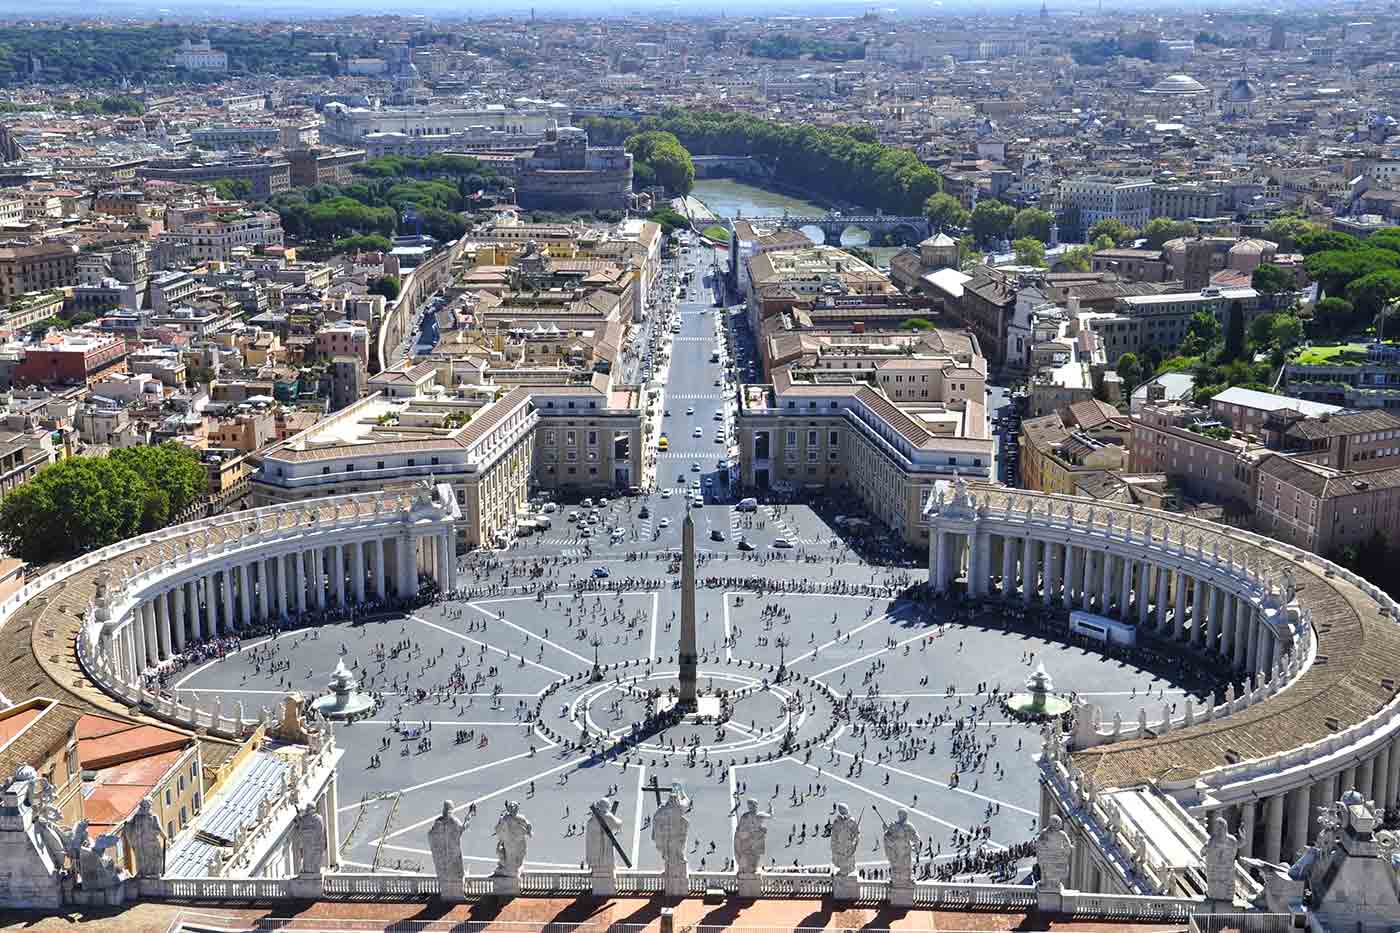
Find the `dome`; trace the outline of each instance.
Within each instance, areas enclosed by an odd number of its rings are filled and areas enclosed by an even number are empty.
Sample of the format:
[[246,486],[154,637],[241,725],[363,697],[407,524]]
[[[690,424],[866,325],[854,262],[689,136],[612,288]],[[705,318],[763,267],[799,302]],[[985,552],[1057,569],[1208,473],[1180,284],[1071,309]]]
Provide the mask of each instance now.
[[1233,102],[1248,102],[1257,99],[1257,94],[1252,83],[1246,78],[1240,77],[1232,81],[1226,93],[1226,100]]
[[1192,95],[1207,92],[1207,88],[1195,79],[1185,74],[1173,74],[1162,79],[1153,86],[1150,93],[1162,95]]

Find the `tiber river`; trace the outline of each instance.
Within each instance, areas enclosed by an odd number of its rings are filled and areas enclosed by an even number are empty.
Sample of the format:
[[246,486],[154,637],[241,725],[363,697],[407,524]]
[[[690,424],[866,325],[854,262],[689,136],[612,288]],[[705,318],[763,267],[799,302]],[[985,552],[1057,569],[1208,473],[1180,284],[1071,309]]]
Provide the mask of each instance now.
[[[798,216],[813,216],[827,213],[826,209],[807,201],[730,179],[696,179],[691,195],[703,202],[715,215],[733,218],[738,216],[749,217],[780,216],[785,212]],[[851,229],[843,235],[841,246],[863,246],[869,242],[869,234],[862,230]],[[821,232],[815,228],[807,228],[803,232],[816,241],[821,243]]]

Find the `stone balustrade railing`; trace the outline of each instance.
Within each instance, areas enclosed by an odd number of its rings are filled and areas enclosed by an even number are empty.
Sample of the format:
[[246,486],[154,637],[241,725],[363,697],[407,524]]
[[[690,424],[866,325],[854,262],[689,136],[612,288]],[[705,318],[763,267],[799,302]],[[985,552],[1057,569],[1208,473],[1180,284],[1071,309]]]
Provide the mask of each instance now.
[[[307,879],[285,878],[168,878],[131,880],[130,884],[139,884],[142,898],[192,901],[254,901],[295,896]],[[916,882],[913,899],[918,906],[952,909],[1022,912],[1037,909],[1038,888],[1024,885],[928,882]],[[435,875],[388,872],[371,873],[325,873],[319,880],[320,895],[329,900],[413,899],[442,896],[441,884]],[[1064,897],[1094,898],[1079,909],[1080,915],[1130,916],[1128,909],[1136,905],[1150,917],[1187,916],[1194,901],[1171,898],[1120,898],[1117,904],[1112,896],[1063,893]],[[591,892],[591,874],[586,870],[525,870],[518,879],[519,896],[555,897],[586,896]],[[779,898],[821,898],[833,895],[833,874],[818,872],[760,872],[760,896]],[[615,878],[619,896],[649,896],[662,892],[664,875],[658,871],[617,871]],[[688,887],[695,896],[716,889],[732,897],[739,892],[738,876],[732,872],[691,872]],[[856,884],[855,901],[878,904],[889,899],[890,882],[863,880]],[[464,879],[463,892],[468,899],[496,896],[498,879],[477,876]]]

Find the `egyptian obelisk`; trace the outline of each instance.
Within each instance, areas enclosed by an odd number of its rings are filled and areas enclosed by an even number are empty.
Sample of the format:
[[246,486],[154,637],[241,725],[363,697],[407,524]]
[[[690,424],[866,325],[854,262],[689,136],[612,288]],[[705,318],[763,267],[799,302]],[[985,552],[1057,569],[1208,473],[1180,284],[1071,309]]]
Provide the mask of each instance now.
[[697,706],[697,637],[695,611],[695,524],[688,506],[682,528],[681,610],[680,637],[678,659],[679,698],[677,705],[680,710],[687,712],[694,711]]

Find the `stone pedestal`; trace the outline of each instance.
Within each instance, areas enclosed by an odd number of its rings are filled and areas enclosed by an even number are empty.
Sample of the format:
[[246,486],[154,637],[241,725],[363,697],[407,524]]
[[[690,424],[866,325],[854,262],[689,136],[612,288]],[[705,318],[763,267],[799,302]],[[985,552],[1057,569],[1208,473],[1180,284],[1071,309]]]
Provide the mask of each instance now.
[[892,907],[914,907],[914,901],[915,885],[911,882],[892,882],[889,888],[889,902]]
[[320,900],[324,893],[324,884],[322,875],[318,872],[314,874],[306,874],[298,875],[290,879],[288,885],[289,894],[293,899]]
[[759,897],[761,892],[761,880],[757,873],[753,874],[740,873],[738,876],[738,893],[741,898],[751,899]]
[[449,878],[440,880],[440,887],[439,898],[445,902],[454,903],[461,903],[466,901],[464,879],[460,878],[456,879]]
[[520,885],[519,878],[512,876],[491,876],[492,888],[492,894],[499,896],[509,896],[513,897],[519,895]]
[[833,899],[843,901],[852,901],[858,899],[860,886],[858,876],[838,874],[833,877]]
[[594,896],[603,897],[608,897],[616,895],[617,891],[616,877],[612,870],[594,870],[591,875],[591,891]]
[[667,896],[684,897],[689,896],[689,882],[687,870],[673,872],[667,872],[663,874],[663,891]]

